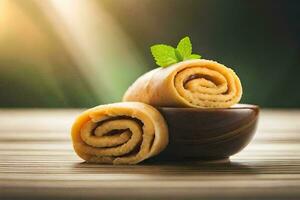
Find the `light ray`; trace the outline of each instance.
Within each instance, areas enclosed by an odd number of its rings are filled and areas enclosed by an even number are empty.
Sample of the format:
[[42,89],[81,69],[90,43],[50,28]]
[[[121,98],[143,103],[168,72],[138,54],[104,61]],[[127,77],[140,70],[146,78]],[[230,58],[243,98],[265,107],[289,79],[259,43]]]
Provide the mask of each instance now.
[[119,100],[123,92],[134,79],[145,70],[143,67],[144,65],[138,52],[127,36],[109,14],[99,5],[92,1],[76,0],[52,0],[50,1],[36,1],[46,13],[59,36],[77,64],[80,68],[82,74],[102,102],[116,101]]

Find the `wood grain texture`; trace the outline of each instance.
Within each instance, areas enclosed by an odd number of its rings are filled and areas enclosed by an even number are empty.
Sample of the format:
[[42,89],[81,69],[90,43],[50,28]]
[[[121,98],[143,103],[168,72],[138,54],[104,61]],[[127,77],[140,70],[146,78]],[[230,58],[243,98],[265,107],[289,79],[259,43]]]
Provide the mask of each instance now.
[[0,110],[0,199],[94,199],[163,199],[167,198],[180,199],[300,199],[300,111],[294,110],[262,110],[257,132],[253,141],[243,151],[232,157],[230,163],[212,163],[190,162],[158,163],[148,162],[133,166],[119,166],[88,164],[82,162],[73,151],[70,139],[70,128],[75,117],[83,110]]

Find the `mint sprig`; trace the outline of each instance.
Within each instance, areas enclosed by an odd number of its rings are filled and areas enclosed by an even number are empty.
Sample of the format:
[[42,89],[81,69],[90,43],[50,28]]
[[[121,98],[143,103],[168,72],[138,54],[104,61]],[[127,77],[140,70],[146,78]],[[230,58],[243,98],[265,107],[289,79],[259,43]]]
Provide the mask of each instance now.
[[178,62],[191,59],[200,59],[201,57],[200,55],[196,54],[192,54],[192,45],[189,37],[187,36],[182,39],[179,42],[176,48],[173,47],[168,45],[160,44],[155,45],[151,46],[151,52],[155,60],[157,65],[161,67],[167,67]]
[[171,46],[160,44],[159,45],[155,45],[151,47],[151,51],[153,56],[155,60],[157,65],[164,67],[165,67],[178,62],[178,60],[173,47]]

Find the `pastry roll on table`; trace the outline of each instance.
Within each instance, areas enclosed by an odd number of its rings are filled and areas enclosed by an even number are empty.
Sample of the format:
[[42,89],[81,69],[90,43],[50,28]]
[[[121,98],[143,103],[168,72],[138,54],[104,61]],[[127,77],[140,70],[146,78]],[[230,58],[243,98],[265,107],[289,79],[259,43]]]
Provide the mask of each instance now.
[[120,164],[135,164],[140,162],[161,152],[168,145],[168,129],[165,120],[157,110],[151,106],[137,102],[123,102],[97,106],[82,113],[76,120],[72,128],[72,136],[73,146],[77,154],[83,159],[89,162],[97,163]]
[[242,87],[239,79],[233,70],[217,62],[203,59],[194,59],[177,63],[165,68],[157,68],[143,75],[132,84],[126,92],[123,98],[123,101],[137,101],[146,103],[155,106],[180,107],[213,108],[226,108],[238,103],[242,95]]

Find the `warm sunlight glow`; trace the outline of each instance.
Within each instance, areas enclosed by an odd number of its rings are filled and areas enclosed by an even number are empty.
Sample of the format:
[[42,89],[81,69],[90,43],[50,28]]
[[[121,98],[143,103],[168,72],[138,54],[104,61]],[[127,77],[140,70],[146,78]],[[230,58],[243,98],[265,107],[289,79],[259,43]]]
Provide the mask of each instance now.
[[[129,84],[128,77],[129,75],[129,80],[133,78],[142,71],[138,64],[136,51],[128,38],[111,17],[99,5],[95,5],[93,1],[73,0],[54,0],[45,2],[37,1],[49,18],[59,36],[61,37],[68,50],[80,67],[81,72],[93,89],[103,101],[106,101],[122,94],[122,87]],[[129,70],[134,73],[122,73],[121,70]],[[112,78],[116,84],[111,84]],[[118,59],[115,59],[114,55],[118,55]],[[126,80],[121,76],[127,76]]]

